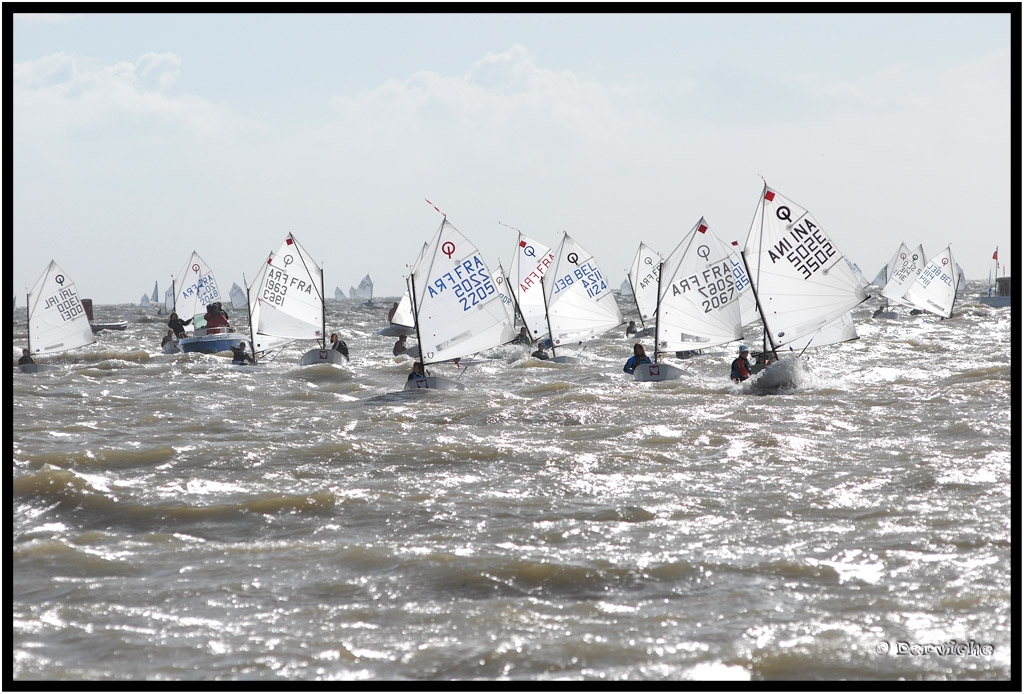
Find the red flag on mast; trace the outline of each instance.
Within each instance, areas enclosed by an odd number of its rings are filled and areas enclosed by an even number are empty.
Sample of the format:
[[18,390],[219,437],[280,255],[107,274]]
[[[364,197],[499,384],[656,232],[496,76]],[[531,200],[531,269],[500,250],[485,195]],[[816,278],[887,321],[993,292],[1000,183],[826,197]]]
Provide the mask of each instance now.
[[998,248],[997,248],[992,257],[992,259],[998,261]]

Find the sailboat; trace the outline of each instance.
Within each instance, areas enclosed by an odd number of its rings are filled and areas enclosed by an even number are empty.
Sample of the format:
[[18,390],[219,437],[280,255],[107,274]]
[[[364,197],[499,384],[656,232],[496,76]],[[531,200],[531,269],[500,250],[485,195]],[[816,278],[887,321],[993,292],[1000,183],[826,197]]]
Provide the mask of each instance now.
[[[94,343],[95,338],[82,302],[78,295],[74,282],[52,260],[27,296],[28,349],[32,356],[57,353]],[[32,373],[43,370],[39,364],[20,364],[21,372]]]
[[174,304],[173,310],[183,316],[192,316],[193,336],[178,339],[178,345],[183,352],[217,353],[238,346],[246,337],[230,327],[221,327],[207,328],[205,318],[207,306],[219,301],[221,297],[215,278],[210,268],[194,250],[189,259],[173,280]]
[[247,307],[247,294],[245,290],[236,283],[233,283],[229,294],[231,304],[234,309],[243,309]]
[[[478,249],[444,217],[441,225],[412,270],[409,280],[416,332],[423,366],[460,358],[512,341],[515,336],[514,328],[489,270]],[[455,380],[428,375],[424,378],[406,381],[405,390],[430,389],[463,390],[466,386]]]
[[325,343],[326,315],[323,291],[323,272],[290,232],[275,255],[271,254],[267,261],[255,299],[254,319],[250,315],[253,350],[262,349],[266,338],[278,338],[286,340],[317,340],[320,346],[306,352],[300,359],[301,365],[338,364],[345,362],[345,356]]
[[578,357],[557,355],[557,349],[571,342],[579,342],[607,331],[624,323],[615,297],[594,257],[567,233],[563,231],[559,245],[553,253],[554,259],[542,279],[541,285],[546,309],[546,320],[551,342],[552,356],[551,361],[563,363],[578,363]]
[[885,279],[880,293],[886,301],[885,305],[873,314],[873,318],[896,318],[895,312],[888,310],[889,302],[906,307],[911,304],[902,297],[923,269],[926,261],[922,244],[912,252],[905,243],[902,243],[883,271]]
[[661,354],[673,351],[695,351],[742,339],[743,317],[743,298],[751,294],[750,281],[734,248],[723,242],[713,232],[702,216],[660,266],[656,288],[655,329],[655,363],[640,365],[633,372],[634,379],[640,381],[656,381],[679,378],[681,369],[659,361]]
[[[845,315],[868,298],[865,287],[845,261],[842,253],[809,212],[765,183],[741,256],[751,281],[757,306],[764,328],[766,345],[776,360],[780,349],[796,350],[833,342],[833,330],[840,338],[844,333],[829,325],[836,321],[846,321]],[[776,378],[785,363],[775,361],[762,374],[781,384],[785,380]]]
[[549,333],[546,318],[546,308],[542,285],[543,277],[554,260],[554,254],[548,247],[527,236],[517,229],[518,235],[515,251],[510,265],[509,278],[509,287],[520,318],[534,341],[547,337]]
[[630,338],[640,338],[649,336],[654,333],[654,326],[646,326],[646,321],[654,318],[658,301],[658,280],[663,259],[661,255],[649,247],[645,243],[641,242],[627,275],[631,294],[640,317],[642,327]]
[[959,276],[958,267],[953,258],[951,246],[948,247],[931,259],[909,287],[902,298],[917,308],[945,318],[951,318],[956,296]]
[[366,275],[360,282],[357,288],[350,287],[350,299],[355,300],[365,300],[365,305],[372,306],[373,287],[373,283],[369,275]]

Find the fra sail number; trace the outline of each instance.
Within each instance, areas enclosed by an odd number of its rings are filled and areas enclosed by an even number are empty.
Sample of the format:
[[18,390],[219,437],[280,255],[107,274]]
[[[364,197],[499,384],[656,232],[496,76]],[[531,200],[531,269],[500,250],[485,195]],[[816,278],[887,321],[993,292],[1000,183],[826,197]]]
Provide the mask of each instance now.
[[293,288],[297,291],[312,294],[312,285],[299,277],[291,276],[284,270],[270,266],[268,268],[261,299],[273,305],[282,306],[289,288]]
[[456,298],[460,300],[464,312],[481,303],[497,291],[483,261],[477,254],[472,257],[458,264],[450,271],[437,278],[428,288],[428,295],[432,298],[449,289],[455,293]]

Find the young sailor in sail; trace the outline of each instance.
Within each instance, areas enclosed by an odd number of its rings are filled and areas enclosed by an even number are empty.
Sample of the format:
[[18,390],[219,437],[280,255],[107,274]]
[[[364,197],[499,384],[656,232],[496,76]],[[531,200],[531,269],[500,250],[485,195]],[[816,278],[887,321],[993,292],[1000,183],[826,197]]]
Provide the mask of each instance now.
[[168,329],[167,334],[162,338],[161,345],[161,349],[169,342],[174,341],[175,337],[174,331],[172,329]]
[[336,333],[332,333],[330,339],[331,349],[340,352],[346,359],[346,361],[350,361],[349,356],[349,351],[346,343],[340,339]]
[[541,341],[537,343],[537,349],[530,355],[533,357],[542,360],[546,360],[550,358],[546,350],[546,341]]
[[32,364],[36,363],[30,353],[29,348],[23,348],[22,355],[19,359],[18,365]]
[[731,367],[731,378],[733,381],[740,382],[747,380],[751,375],[751,365],[748,359],[749,351],[747,345],[741,345],[739,351],[739,356],[733,360]]
[[387,319],[390,325],[394,322],[393,319],[396,312],[399,306],[398,302],[393,302],[392,307],[388,310],[387,315]]
[[628,338],[638,332],[638,330],[634,321],[632,319],[626,329],[626,337]]
[[651,360],[646,354],[645,349],[642,343],[636,342],[633,348],[633,355],[628,359],[623,368],[624,373],[632,374],[636,368],[642,364],[652,364]]
[[237,347],[233,346],[230,348],[232,353],[232,364],[243,364],[247,363],[251,364],[255,364],[253,357],[246,350],[247,345],[245,341],[241,341]]
[[406,341],[407,343],[407,336],[403,334],[404,335],[400,335],[398,339],[393,346],[393,355],[397,356],[398,355],[406,352],[407,348]]
[[532,344],[533,340],[529,333],[527,328],[524,324],[521,328],[519,333],[513,342],[524,345],[528,346]]
[[426,378],[423,365],[421,361],[416,361],[413,365],[412,370],[407,379],[407,381],[417,380]]

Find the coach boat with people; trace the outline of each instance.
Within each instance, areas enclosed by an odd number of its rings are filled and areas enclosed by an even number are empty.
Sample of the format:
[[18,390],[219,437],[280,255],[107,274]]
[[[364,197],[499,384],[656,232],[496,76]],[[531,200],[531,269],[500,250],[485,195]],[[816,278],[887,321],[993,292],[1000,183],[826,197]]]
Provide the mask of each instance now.
[[[177,340],[182,352],[210,354],[229,351],[245,339],[244,335],[234,330],[220,310],[220,294],[213,272],[194,250],[189,259],[173,280],[174,298],[173,311],[182,316],[192,316],[192,335]],[[207,325],[207,315],[216,319],[213,325]]]

